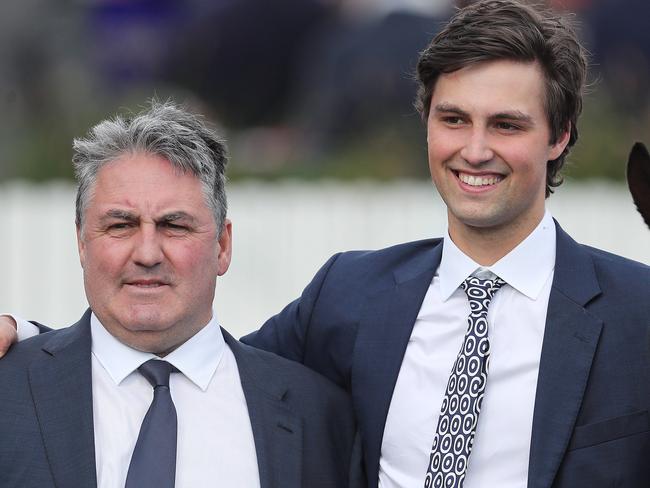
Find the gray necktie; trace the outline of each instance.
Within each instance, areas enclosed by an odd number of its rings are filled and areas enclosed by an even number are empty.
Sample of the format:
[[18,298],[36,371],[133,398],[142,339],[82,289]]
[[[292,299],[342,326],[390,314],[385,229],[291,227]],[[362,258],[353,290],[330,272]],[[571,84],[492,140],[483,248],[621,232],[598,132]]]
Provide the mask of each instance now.
[[497,277],[492,280],[470,276],[461,285],[469,300],[470,310],[467,330],[463,344],[452,369],[444,396],[424,484],[424,488],[462,488],[472,448],[488,374],[490,347],[488,336],[488,308],[493,297],[506,282]]
[[169,362],[153,359],[148,361],[139,367],[139,372],[147,379],[154,389],[154,398],[143,420],[128,471],[125,488],[173,488],[175,484],[177,433],[177,421],[176,410],[170,394],[169,383],[170,373],[178,370]]

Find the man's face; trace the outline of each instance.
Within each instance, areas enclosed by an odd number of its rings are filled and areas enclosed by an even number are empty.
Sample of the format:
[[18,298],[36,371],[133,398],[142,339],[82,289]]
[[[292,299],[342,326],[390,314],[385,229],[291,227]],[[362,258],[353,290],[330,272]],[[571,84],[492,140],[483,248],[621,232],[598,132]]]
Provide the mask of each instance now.
[[159,156],[139,153],[125,156],[100,168],[94,189],[85,211],[82,229],[76,230],[86,293],[91,308],[108,331],[125,344],[146,352],[165,353],[179,346],[209,322],[211,318],[216,278],[227,271],[231,256],[231,224],[227,221],[221,236],[217,236],[217,228],[212,212],[205,202],[200,181],[190,173],[181,174],[165,159]]
[[543,74],[537,64],[500,60],[476,64],[439,77],[433,91],[428,122],[428,156],[432,178],[448,209],[449,233],[456,243],[478,232],[522,240],[534,229],[543,216],[544,208],[547,161],[559,157],[570,138],[567,131],[555,144],[550,144],[550,130],[544,108],[545,95]]

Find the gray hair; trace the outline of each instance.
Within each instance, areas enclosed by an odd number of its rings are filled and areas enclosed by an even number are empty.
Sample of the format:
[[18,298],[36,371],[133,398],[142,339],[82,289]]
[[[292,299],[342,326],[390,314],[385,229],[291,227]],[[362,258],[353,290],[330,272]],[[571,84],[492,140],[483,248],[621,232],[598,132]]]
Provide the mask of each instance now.
[[149,107],[129,119],[119,116],[103,121],[92,127],[85,138],[74,139],[72,160],[78,184],[76,203],[76,224],[81,228],[85,211],[93,192],[98,172],[105,165],[125,155],[141,152],[163,157],[182,173],[190,172],[200,180],[207,205],[213,212],[219,236],[222,230],[227,211],[227,201],[225,191],[227,151],[224,141],[206,123],[201,116],[189,112],[169,101],[163,103],[152,99]]

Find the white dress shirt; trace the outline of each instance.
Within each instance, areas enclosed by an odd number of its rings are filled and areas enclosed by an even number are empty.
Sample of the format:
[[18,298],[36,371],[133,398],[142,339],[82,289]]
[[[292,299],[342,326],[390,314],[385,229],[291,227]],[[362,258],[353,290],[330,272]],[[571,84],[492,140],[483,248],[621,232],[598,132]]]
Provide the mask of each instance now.
[[[177,413],[178,420],[176,488],[198,488],[212,486],[245,487],[260,487],[255,445],[247,407],[234,355],[225,342],[217,322],[214,317],[211,322],[185,343],[164,358],[181,372],[171,374],[170,389]],[[91,318],[92,346],[92,385],[96,467],[99,488],[112,488],[124,486],[132,453],[138,436],[141,423],[153,399],[153,387],[136,369],[143,363],[157,356],[135,350],[125,345],[108,333],[93,314]]]
[[17,339],[19,342],[28,338],[33,337],[39,334],[39,330],[37,326],[34,325],[26,320],[14,314],[8,313],[2,313],[1,315],[6,315],[12,317],[16,323],[17,331]]
[[541,349],[555,261],[555,228],[553,220],[547,212],[538,226],[523,242],[491,267],[483,268],[459,250],[447,234],[444,240],[441,262],[426,294],[412,331],[394,390],[385,426],[380,459],[379,484],[380,488],[422,488],[445,389],[451,370],[464,339],[469,311],[468,299],[459,285],[477,269],[488,269],[506,282],[492,301],[488,312],[489,336],[491,348],[489,374],[473,447],[464,484],[464,488],[520,488],[527,485],[528,465],[534,404]]

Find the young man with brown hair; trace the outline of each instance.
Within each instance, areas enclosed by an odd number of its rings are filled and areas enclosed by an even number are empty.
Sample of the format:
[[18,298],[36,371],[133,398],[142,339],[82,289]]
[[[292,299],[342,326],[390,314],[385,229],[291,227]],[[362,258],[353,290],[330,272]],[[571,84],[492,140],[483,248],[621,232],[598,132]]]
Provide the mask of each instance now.
[[566,18],[513,0],[484,0],[460,10],[422,53],[416,70],[420,87],[417,103],[427,127],[428,157],[433,182],[447,206],[448,232],[443,238],[409,243],[377,251],[343,253],[330,258],[298,299],[244,341],[300,361],[351,390],[364,442],[366,468],[371,487],[540,487],[650,486],[650,380],[646,340],[650,314],[650,269],[641,264],[574,242],[545,210],[545,199],[561,182],[560,171],[570,147],[576,142],[587,68],[585,52]]

